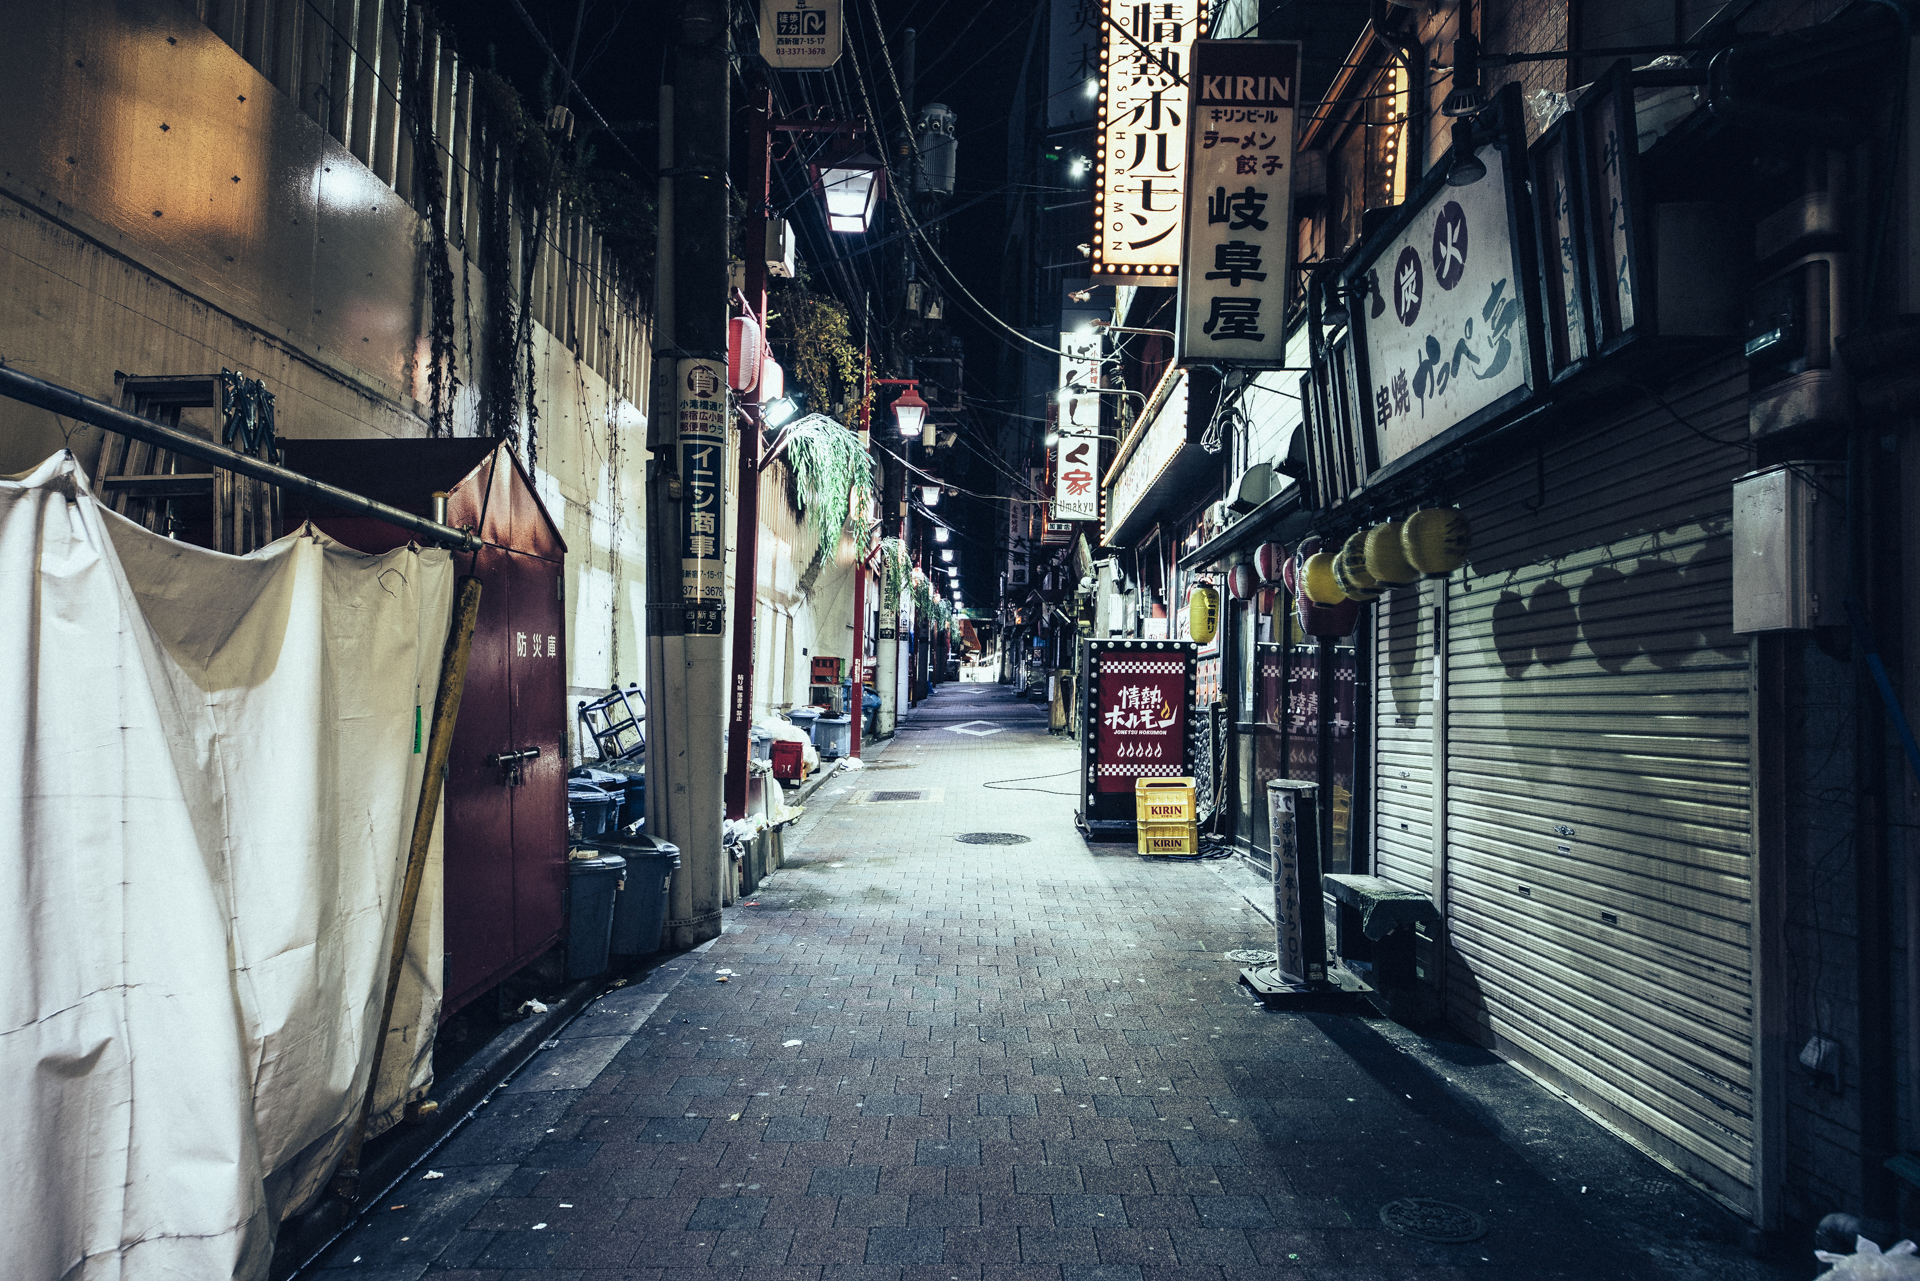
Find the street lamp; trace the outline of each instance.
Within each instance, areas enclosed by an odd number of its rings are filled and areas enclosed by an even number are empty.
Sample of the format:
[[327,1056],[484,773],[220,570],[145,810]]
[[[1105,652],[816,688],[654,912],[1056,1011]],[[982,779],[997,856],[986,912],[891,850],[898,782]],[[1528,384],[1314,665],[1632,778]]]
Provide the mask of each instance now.
[[948,541],[949,533],[948,529],[944,526],[936,526],[934,530],[935,541],[938,543],[944,543]]
[[829,231],[858,235],[867,231],[880,198],[885,194],[885,170],[880,161],[849,141],[842,144],[842,153],[837,159],[816,161],[809,164],[810,181],[825,206]]
[[897,426],[903,436],[921,435],[929,406],[917,393],[915,386],[911,385],[893,402],[892,410]]
[[762,424],[769,428],[779,428],[795,417],[799,411],[799,394],[778,398],[766,404],[762,410]]

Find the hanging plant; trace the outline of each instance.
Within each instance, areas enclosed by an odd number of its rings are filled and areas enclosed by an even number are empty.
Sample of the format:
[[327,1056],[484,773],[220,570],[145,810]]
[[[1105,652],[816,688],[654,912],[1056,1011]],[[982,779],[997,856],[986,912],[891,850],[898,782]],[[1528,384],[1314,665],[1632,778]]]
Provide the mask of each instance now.
[[819,547],[826,551],[838,543],[851,518],[864,515],[874,496],[873,463],[860,436],[822,414],[809,414],[793,423],[788,430],[787,460],[790,468],[796,508],[805,515],[807,527],[815,533]]
[[878,545],[887,588],[897,599],[905,587],[910,567],[908,552],[902,540],[896,537],[882,539]]

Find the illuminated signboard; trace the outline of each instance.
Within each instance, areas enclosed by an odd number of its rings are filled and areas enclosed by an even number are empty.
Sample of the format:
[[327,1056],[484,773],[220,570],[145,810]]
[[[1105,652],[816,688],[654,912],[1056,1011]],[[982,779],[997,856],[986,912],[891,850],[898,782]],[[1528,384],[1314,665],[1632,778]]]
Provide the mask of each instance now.
[[1188,72],[1193,42],[1205,34],[1205,0],[1160,0],[1153,4],[1106,0],[1102,42],[1095,189],[1096,228],[1090,244],[1091,276],[1095,284],[1174,284],[1178,275],[1188,138]]
[[772,70],[824,70],[837,62],[841,54],[843,25],[841,0],[760,0],[760,53]]
[[1054,463],[1055,485],[1052,519],[1057,522],[1099,519],[1099,450],[1101,355],[1102,340],[1097,331],[1061,332],[1061,390]]
[[1189,193],[1184,234],[1186,270],[1180,275],[1176,360],[1183,365],[1285,367],[1287,336],[1283,317],[1289,292],[1288,257],[1296,88],[1301,45],[1296,41],[1204,40],[1195,44],[1191,61]]

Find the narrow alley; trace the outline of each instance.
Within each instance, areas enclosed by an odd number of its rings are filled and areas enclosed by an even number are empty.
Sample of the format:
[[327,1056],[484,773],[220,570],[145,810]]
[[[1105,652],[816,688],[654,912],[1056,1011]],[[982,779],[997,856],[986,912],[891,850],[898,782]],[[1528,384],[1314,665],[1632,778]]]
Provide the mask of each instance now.
[[[1047,734],[1045,712],[998,685],[950,684],[902,721],[900,734],[862,769],[830,780],[789,836],[786,867],[729,914],[723,936],[598,1001],[387,1194],[307,1275],[409,1281],[415,1278],[868,1281],[1188,1281],[1260,1276],[1366,1278],[1789,1277],[1740,1253],[1734,1220],[1516,1071],[1461,1041],[1424,1039],[1385,1020],[1265,1012],[1239,984],[1229,950],[1272,947],[1272,929],[1226,863],[1140,859],[1129,845],[1087,846],[1073,827],[1074,744]],[[1461,1206],[1399,1223],[1473,1240],[1434,1243],[1384,1225],[1381,1207],[1410,1197]]]

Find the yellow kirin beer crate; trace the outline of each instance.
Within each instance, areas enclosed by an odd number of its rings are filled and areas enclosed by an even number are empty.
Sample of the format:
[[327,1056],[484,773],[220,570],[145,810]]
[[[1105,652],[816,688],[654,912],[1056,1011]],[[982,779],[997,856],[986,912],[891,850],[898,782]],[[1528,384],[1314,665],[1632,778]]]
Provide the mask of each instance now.
[[1136,824],[1193,823],[1197,821],[1196,790],[1194,778],[1136,778]]
[[1198,853],[1197,824],[1193,822],[1175,823],[1156,823],[1140,822],[1136,824],[1138,853],[1142,855],[1188,855]]

